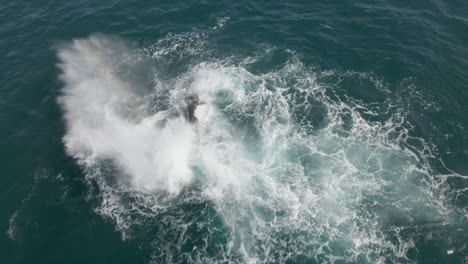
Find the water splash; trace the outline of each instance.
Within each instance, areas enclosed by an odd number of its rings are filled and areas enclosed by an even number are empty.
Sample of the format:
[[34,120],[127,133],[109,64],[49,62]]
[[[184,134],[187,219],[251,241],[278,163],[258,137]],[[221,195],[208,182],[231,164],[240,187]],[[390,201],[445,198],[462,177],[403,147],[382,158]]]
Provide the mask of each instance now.
[[[190,42],[182,35],[169,35],[143,54],[102,36],[76,41],[59,53],[64,89],[59,101],[64,110],[68,130],[64,138],[66,149],[83,167],[89,181],[99,185],[97,194],[103,202],[95,211],[112,220],[125,237],[138,240],[153,262],[195,262],[199,263],[238,262],[266,263],[305,262],[414,262],[417,256],[417,242],[421,237],[430,236],[426,228],[455,226],[459,211],[446,202],[451,192],[444,177],[439,177],[430,165],[430,160],[436,157],[434,147],[411,134],[412,127],[404,112],[393,104],[389,92],[381,81],[369,75],[357,73],[317,72],[305,66],[294,52],[283,66],[265,73],[253,74],[247,70],[258,58],[205,60],[204,38],[195,38],[189,33]],[[376,92],[380,101],[367,103],[352,96],[339,86],[348,78],[365,82]],[[189,124],[183,117],[185,96],[197,93],[204,104],[204,120],[195,125]],[[145,82],[123,77],[148,59],[153,66],[151,89],[145,89]],[[172,78],[162,77],[160,70],[164,61],[179,61],[178,50],[186,51],[186,65]]]

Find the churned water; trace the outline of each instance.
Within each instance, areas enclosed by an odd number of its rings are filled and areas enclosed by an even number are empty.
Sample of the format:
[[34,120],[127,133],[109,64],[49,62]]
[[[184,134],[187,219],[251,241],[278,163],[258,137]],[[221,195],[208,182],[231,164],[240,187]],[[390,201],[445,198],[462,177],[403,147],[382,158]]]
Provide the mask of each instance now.
[[[1,5],[0,46],[5,55],[0,65],[2,80],[0,111],[2,130],[1,227],[4,232],[0,241],[3,263],[462,263],[468,262],[468,5],[463,1],[392,1],[343,3],[339,1],[271,3],[267,1],[217,2],[198,1],[153,3],[114,1],[105,3],[86,1],[63,3],[6,3]],[[186,97],[197,95],[201,103],[196,112],[198,123],[189,123],[185,118]]]

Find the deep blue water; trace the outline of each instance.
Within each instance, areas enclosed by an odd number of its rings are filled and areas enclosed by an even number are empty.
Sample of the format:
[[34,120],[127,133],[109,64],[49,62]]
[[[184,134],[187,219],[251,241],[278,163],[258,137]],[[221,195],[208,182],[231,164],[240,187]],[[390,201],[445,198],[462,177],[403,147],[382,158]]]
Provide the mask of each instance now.
[[[468,1],[359,1],[290,1],[278,4],[271,1],[34,1],[13,1],[0,3],[0,125],[0,157],[2,161],[0,183],[0,263],[468,263]],[[196,93],[202,102],[197,111],[199,122],[190,125],[184,117],[185,98]]]

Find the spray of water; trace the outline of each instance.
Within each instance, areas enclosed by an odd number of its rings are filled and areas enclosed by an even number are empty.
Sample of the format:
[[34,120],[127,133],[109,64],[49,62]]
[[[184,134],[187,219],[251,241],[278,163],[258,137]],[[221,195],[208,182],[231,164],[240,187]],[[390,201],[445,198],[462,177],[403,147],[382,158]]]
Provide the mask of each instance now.
[[[406,120],[404,111],[393,106],[391,98],[379,103],[365,103],[348,95],[339,85],[346,78],[363,80],[384,97],[389,93],[382,82],[367,74],[355,73],[317,72],[303,65],[298,55],[288,51],[290,57],[280,69],[256,75],[248,71],[265,54],[244,58],[214,59],[206,61],[205,36],[193,34],[169,35],[149,48],[133,51],[120,41],[101,36],[75,41],[58,52],[64,87],[59,102],[63,109],[67,126],[64,142],[68,153],[80,163],[91,186],[97,185],[100,204],[95,211],[113,221],[123,237],[139,240],[153,262],[225,263],[230,262],[268,263],[301,262],[413,262],[418,253],[416,244],[427,228],[454,225],[461,212],[446,203],[450,190],[444,177],[438,177],[428,163],[435,156],[433,147],[420,138],[411,136],[411,124]],[[197,111],[199,122],[195,124],[188,123],[184,115],[184,98],[195,93],[203,103]],[[175,69],[170,77],[161,75],[175,61],[180,62],[182,58],[188,58],[183,68]],[[151,74],[149,80],[133,78],[143,68]],[[450,177],[464,177],[451,172]]]

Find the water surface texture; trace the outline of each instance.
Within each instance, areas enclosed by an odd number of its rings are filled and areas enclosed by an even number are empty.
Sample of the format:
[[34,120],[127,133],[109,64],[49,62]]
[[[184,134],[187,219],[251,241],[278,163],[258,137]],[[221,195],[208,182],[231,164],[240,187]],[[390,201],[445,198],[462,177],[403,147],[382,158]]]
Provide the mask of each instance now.
[[[468,1],[393,1],[245,1],[11,1],[0,4],[0,77],[1,165],[0,190],[0,263],[468,263]],[[185,111],[187,98],[196,95],[200,99],[196,123],[187,122]]]

